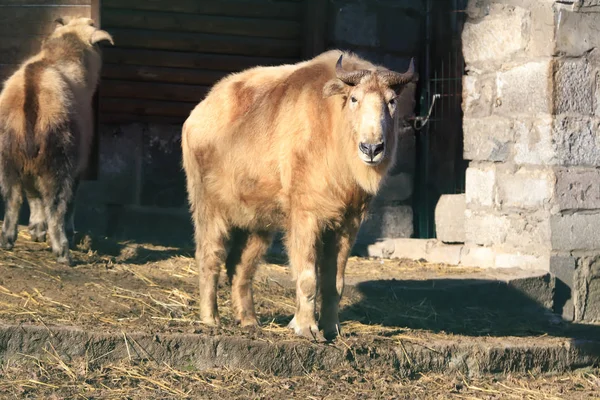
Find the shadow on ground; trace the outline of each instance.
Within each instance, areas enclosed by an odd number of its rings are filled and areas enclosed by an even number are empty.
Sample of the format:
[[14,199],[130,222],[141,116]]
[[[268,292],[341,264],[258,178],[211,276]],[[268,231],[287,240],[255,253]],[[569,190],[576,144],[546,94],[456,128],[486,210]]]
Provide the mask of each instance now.
[[360,283],[351,289],[350,295],[357,299],[341,310],[341,321],[354,320],[366,324],[375,324],[392,327],[429,330],[428,331],[470,336],[532,336],[545,335],[565,337],[576,339],[600,339],[600,326],[596,325],[577,324],[566,321],[543,306],[519,289],[501,281],[453,278],[449,279],[406,280],[374,280]]

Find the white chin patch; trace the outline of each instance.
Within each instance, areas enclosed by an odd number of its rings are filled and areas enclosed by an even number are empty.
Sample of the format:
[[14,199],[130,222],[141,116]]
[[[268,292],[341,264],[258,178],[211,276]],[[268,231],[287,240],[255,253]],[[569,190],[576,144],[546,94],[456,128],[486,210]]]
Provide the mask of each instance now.
[[383,159],[384,153],[384,152],[378,154],[372,159],[367,155],[363,153],[359,150],[358,153],[359,158],[367,165],[371,166],[375,166],[381,163]]

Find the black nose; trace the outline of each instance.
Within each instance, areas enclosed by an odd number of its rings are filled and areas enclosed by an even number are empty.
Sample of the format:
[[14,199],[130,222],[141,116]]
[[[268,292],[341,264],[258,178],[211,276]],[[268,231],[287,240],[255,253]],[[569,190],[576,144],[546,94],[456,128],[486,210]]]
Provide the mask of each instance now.
[[383,152],[384,148],[384,143],[382,142],[375,144],[369,144],[361,142],[360,144],[359,142],[359,147],[360,151],[368,156],[372,159],[379,154]]

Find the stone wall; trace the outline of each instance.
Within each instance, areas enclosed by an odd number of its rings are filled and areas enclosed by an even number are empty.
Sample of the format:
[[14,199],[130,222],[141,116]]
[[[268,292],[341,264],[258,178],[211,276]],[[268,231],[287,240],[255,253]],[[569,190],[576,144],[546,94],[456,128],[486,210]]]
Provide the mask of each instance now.
[[[412,56],[415,60],[417,69],[423,46],[425,15],[424,1],[418,0],[331,0],[329,4],[329,34],[328,47],[350,50],[371,61],[398,71],[405,71]],[[358,245],[366,245],[383,238],[405,238],[413,236],[413,210],[412,206],[416,151],[415,135],[412,129],[404,128],[401,134],[397,156],[398,162],[382,190],[372,205],[369,219],[363,225],[357,241]],[[413,91],[404,97],[410,104],[407,108],[414,109],[416,93]]]
[[473,252],[486,256],[477,263],[498,267],[517,267],[549,270],[557,276],[564,288],[559,295],[563,297],[559,312],[572,320],[600,321],[600,178],[600,140],[598,136],[600,121],[600,5],[599,1],[503,0],[471,0],[468,9],[469,17],[462,34],[463,50],[467,72],[463,80],[464,156],[471,161],[466,177],[466,244]]

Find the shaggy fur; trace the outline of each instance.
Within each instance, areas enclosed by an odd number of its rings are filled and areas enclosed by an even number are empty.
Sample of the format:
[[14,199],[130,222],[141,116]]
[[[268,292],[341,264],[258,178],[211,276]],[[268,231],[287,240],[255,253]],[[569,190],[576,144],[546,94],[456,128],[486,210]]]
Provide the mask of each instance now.
[[74,195],[76,191],[79,176],[87,166],[93,132],[92,123],[92,97],[97,85],[101,64],[98,42],[106,40],[112,43],[112,37],[106,32],[95,28],[92,20],[85,18],[75,18],[67,23],[60,19],[55,30],[44,42],[40,53],[27,60],[5,83],[0,99],[0,184],[5,204],[5,213],[0,242],[0,247],[11,250],[17,237],[18,216],[24,190],[31,210],[29,227],[32,238],[37,241],[45,241],[48,231],[53,251],[61,263],[70,263],[69,242],[73,234]]
[[[300,335],[312,338],[322,338],[315,319],[315,300],[319,286],[322,301],[320,325],[326,337],[334,337],[339,330],[338,307],[344,284],[344,269],[361,222],[367,211],[368,205],[394,161],[400,117],[394,100],[415,77],[411,72],[406,74],[407,81],[390,89],[381,74],[391,73],[352,54],[343,54],[344,71],[366,70],[354,84],[345,83],[336,73],[336,63],[342,52],[330,51],[306,62],[275,67],[257,67],[228,77],[215,85],[207,97],[194,109],[184,125],[182,137],[183,163],[187,178],[187,188],[195,228],[196,258],[200,271],[201,319],[208,324],[219,324],[216,295],[220,266],[225,259],[232,286],[232,299],[239,323],[244,326],[257,325],[252,296],[252,279],[258,263],[269,246],[273,232],[280,230],[286,233],[286,246],[297,285],[297,310],[290,326]],[[369,146],[384,142],[384,152],[368,159],[359,149],[359,142]],[[231,245],[226,258],[227,239]]]

